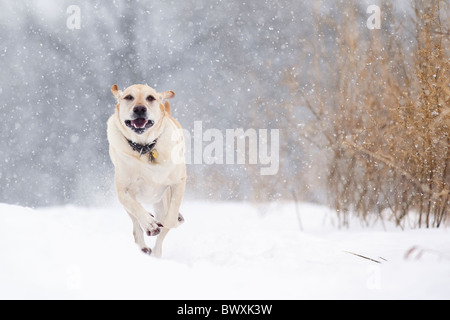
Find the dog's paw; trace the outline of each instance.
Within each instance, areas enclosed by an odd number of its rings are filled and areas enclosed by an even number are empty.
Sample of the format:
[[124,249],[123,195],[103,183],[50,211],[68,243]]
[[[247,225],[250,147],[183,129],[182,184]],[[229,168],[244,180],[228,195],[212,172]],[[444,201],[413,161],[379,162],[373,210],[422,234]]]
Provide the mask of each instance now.
[[144,254],[149,255],[150,255],[152,254],[152,250],[150,248],[144,247],[145,248],[141,248],[141,250]]
[[178,220],[177,218],[178,222],[178,225],[180,225],[185,222],[183,215],[182,217],[181,213],[178,214]]
[[152,214],[149,213],[144,219],[140,221],[141,226],[144,230],[147,235],[150,236],[155,236],[159,234],[163,225],[154,218]]

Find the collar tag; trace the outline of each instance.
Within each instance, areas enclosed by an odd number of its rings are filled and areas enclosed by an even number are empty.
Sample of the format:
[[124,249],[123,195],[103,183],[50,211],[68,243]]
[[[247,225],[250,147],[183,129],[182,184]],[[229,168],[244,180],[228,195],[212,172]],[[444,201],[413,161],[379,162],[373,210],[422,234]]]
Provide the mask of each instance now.
[[149,158],[152,163],[155,159],[157,159],[159,155],[159,154],[156,149],[154,149],[150,152],[150,156]]

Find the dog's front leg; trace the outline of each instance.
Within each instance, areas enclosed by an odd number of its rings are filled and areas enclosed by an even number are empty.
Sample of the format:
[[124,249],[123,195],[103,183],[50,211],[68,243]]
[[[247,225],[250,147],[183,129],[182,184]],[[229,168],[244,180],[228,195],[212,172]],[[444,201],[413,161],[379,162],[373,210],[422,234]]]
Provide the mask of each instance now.
[[170,201],[169,199],[167,214],[166,214],[162,223],[164,227],[169,228],[174,228],[180,224],[178,219],[179,217],[179,210],[185,189],[185,181],[170,186]]
[[154,247],[153,250],[153,255],[158,258],[160,258],[162,254],[162,244],[166,236],[170,229],[164,227],[161,232],[158,236]]
[[[159,202],[155,204],[155,210],[157,219],[170,223],[168,219],[166,219],[171,213],[168,211],[176,209],[170,207],[171,202],[172,204],[173,192],[177,190],[176,188],[172,188],[170,185],[165,191],[162,198]],[[155,245],[153,249],[153,253],[152,254],[156,257],[161,257],[162,253],[162,244],[166,236],[170,229],[167,227],[163,227],[160,234],[157,237]],[[177,222],[176,226],[180,225],[184,220],[180,213],[178,213]],[[181,203],[181,200],[179,196],[178,198]],[[180,191],[184,192],[184,188]],[[179,208],[179,205],[175,207]]]
[[131,219],[133,223],[133,234],[135,241],[135,243],[140,247],[141,251],[147,254],[151,254],[152,250],[146,245],[144,238],[144,234],[139,222],[133,215],[128,212],[127,212]]
[[[119,200],[124,207],[128,213],[132,218],[136,219],[140,226],[141,226],[148,236],[154,236],[159,234],[162,226],[150,213],[146,211],[144,207],[136,200],[136,195],[129,189],[131,188],[120,188],[123,192],[118,192],[118,196]],[[134,227],[134,231],[138,232],[138,228]],[[133,221],[134,225],[135,223],[134,219]]]
[[170,229],[175,227],[180,224],[180,217],[179,210],[184,192],[185,188],[185,181],[181,182],[181,183],[170,186],[170,190],[167,191],[169,196],[168,203],[167,202],[168,208],[167,213],[164,217],[163,223],[164,227],[161,232],[158,236],[153,250],[155,257],[161,257],[162,253],[162,244],[166,236]]

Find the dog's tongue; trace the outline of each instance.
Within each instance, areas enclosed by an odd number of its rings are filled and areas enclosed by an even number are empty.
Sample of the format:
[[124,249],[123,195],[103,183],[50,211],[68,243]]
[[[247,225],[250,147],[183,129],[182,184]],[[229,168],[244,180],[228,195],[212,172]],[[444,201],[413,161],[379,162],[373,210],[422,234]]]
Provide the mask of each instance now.
[[137,118],[139,119],[132,120],[131,123],[134,127],[141,128],[145,126],[147,122],[148,121],[143,118]]

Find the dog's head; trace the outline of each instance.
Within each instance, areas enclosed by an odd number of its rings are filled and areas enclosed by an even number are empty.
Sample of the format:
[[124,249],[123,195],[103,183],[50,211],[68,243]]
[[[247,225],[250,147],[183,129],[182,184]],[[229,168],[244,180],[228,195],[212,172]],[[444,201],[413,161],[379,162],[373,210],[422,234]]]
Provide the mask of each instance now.
[[173,91],[157,92],[152,88],[147,85],[136,84],[129,87],[122,91],[118,89],[117,85],[111,86],[111,91],[116,99],[120,119],[123,125],[137,134],[142,134],[151,128],[163,118],[165,114],[165,106],[162,100],[171,98],[175,95]]

